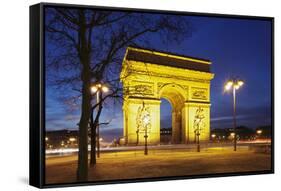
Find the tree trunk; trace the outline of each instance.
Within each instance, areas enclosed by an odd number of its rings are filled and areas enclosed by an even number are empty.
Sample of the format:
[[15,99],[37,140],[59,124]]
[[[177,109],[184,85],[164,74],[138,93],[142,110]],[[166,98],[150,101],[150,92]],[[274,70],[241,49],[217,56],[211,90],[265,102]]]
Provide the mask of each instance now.
[[96,164],[96,126],[94,126],[93,113],[93,112],[92,110],[91,117],[91,148],[90,161],[90,165],[93,166]]
[[77,181],[88,181],[88,129],[90,117],[91,109],[91,94],[90,90],[91,80],[90,55],[90,52],[88,46],[86,35],[85,16],[83,10],[80,10],[79,18],[80,24],[79,30],[80,48],[79,55],[82,66],[81,78],[82,82],[82,99],[81,116],[79,126],[79,147],[78,162],[77,177]]
[[[98,110],[94,121],[93,116],[93,112],[92,110],[91,117],[91,152],[90,157],[91,155],[90,161],[90,165],[93,166],[96,164],[96,144],[98,140],[97,139],[97,135],[96,131],[99,124],[99,118],[101,114],[102,110],[102,102],[100,102],[98,106]],[[102,92],[98,95],[100,95],[100,101],[102,97]]]
[[[85,90],[83,92],[82,100],[82,104],[81,115],[79,126],[79,145],[78,164],[77,177],[77,181],[87,181],[88,177],[88,130],[90,107],[90,97],[86,95]],[[83,89],[85,89],[87,88],[86,84],[85,87]]]

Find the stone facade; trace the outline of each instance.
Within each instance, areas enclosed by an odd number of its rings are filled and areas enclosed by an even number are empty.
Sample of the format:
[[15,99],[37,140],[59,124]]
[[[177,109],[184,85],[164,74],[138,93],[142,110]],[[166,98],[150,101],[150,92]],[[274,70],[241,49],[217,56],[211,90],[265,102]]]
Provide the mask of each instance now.
[[[200,141],[209,141],[210,129],[210,82],[214,75],[209,70],[211,62],[206,60],[174,55],[150,50],[128,47],[122,65],[122,70],[120,76],[123,86],[124,100],[123,104],[124,136],[126,144],[131,145],[140,145],[144,144],[144,132],[140,126],[142,126],[140,121],[141,111],[145,110],[149,119],[148,144],[160,144],[160,110],[161,98],[165,98],[171,103],[172,109],[172,143],[185,143],[194,142],[195,138],[195,128],[198,115],[198,108],[200,108],[200,126],[201,130]],[[147,57],[145,61],[138,58],[138,51]],[[165,58],[169,58],[169,62],[164,62]],[[130,56],[131,53],[135,56]],[[174,61],[175,63],[169,64]]]

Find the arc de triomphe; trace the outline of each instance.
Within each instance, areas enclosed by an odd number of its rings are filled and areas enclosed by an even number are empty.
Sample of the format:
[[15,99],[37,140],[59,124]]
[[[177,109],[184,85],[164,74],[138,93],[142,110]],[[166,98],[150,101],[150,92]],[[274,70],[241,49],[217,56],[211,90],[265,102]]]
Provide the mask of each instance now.
[[[160,108],[161,98],[167,99],[170,103],[172,107],[172,143],[185,143],[194,142],[195,138],[195,127],[199,119],[201,124],[200,137],[201,142],[209,140],[210,132],[210,82],[213,78],[214,74],[210,72],[210,68],[211,62],[208,60],[178,55],[140,48],[128,47],[122,63],[122,70],[120,76],[123,87],[124,100],[123,105],[123,132],[126,144],[131,145],[143,145],[145,140],[144,135],[148,133],[148,144],[160,144]],[[146,129],[146,133],[143,124],[144,118],[147,124]]]

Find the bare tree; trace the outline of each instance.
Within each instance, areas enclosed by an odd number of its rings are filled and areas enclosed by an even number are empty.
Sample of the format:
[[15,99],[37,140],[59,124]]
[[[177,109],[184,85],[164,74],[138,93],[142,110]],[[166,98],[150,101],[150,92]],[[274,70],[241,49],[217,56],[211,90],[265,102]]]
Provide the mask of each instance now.
[[[119,76],[123,56],[125,48],[129,45],[139,46],[140,45],[151,46],[149,41],[154,37],[167,42],[179,42],[188,34],[189,30],[188,24],[185,19],[180,16],[170,15],[141,13],[93,10],[83,9],[47,8],[45,22],[46,37],[50,43],[51,48],[47,55],[47,70],[50,83],[63,90],[69,89],[73,90],[71,98],[81,97],[81,101],[78,101],[81,109],[81,113],[79,125],[79,151],[78,158],[77,181],[86,181],[88,177],[88,126],[91,130],[91,163],[95,163],[95,153],[96,147],[95,143],[96,133],[96,129],[102,110],[102,105],[106,100],[111,99],[122,98],[122,94]],[[91,85],[98,82],[103,82],[109,84],[110,88],[110,93],[101,98],[100,102],[92,105],[92,97],[90,89]],[[92,112],[95,108],[99,108],[96,113]],[[66,97],[71,96],[66,93]]]

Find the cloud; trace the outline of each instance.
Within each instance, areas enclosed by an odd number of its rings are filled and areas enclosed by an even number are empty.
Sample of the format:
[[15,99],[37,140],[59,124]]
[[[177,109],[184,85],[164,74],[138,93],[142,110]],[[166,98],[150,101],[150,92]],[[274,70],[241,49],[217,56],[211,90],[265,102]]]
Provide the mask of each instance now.
[[65,116],[64,115],[64,119],[68,121],[79,121],[80,117],[80,115],[76,114],[78,115],[73,114],[69,114]]
[[[259,126],[266,125],[270,125],[271,123],[272,118],[271,117],[271,113],[263,112],[250,112],[250,113],[242,115],[238,115],[236,116],[236,120],[237,126],[242,125],[247,126],[251,128],[255,128]],[[211,128],[228,128],[233,126],[233,115],[229,115],[229,116],[216,117],[212,117],[211,120]]]
[[[222,121],[233,120],[233,116],[224,116],[220,117],[215,117],[210,119],[211,122],[220,121]],[[235,119],[240,119],[247,118],[247,116],[243,115],[239,115],[235,117],[237,118]]]

